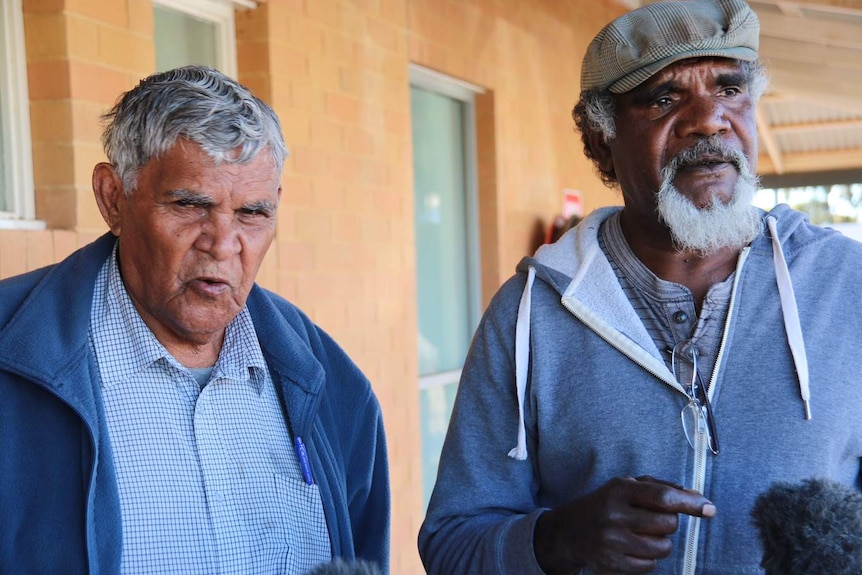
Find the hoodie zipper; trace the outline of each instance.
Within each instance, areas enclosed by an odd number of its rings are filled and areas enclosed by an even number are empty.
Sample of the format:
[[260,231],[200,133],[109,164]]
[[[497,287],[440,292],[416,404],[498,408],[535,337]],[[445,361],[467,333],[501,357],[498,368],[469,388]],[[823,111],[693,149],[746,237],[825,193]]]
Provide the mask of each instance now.
[[[560,298],[563,306],[609,344],[627,356],[656,378],[688,397],[683,387],[673,379],[669,379],[663,374],[649,366],[648,362],[639,360],[638,348],[626,344],[627,340],[616,337],[603,329],[601,320],[591,312],[584,309],[577,312],[567,298]],[[750,247],[745,247],[741,251],[736,268],[727,316],[713,371],[707,386],[706,393],[711,400],[729,332],[729,327],[734,314],[735,301],[742,268],[749,254]],[[699,540],[701,518],[693,516],[689,519],[685,543],[682,575],[694,575],[697,564],[697,552]],[[705,486],[706,464],[708,449],[705,440],[695,452],[692,488],[702,494]]]
[[[734,313],[736,296],[742,268],[748,256],[750,248],[745,246],[740,254],[736,268],[727,315],[712,374],[705,390],[707,396],[711,401],[720,366]],[[697,552],[699,541],[701,517],[691,517],[689,521],[682,575],[694,575],[697,564]],[[700,493],[704,493],[706,469],[706,463],[708,451],[706,443],[702,442],[700,449],[695,451],[695,459],[693,483],[693,488]]]

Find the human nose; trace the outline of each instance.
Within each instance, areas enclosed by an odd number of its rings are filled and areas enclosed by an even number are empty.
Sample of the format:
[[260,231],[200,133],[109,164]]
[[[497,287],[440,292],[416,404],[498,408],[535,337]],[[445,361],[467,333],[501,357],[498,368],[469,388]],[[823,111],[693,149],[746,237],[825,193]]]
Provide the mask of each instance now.
[[725,106],[714,98],[707,96],[698,96],[689,101],[684,110],[683,115],[677,126],[678,136],[683,138],[690,137],[702,138],[718,134],[724,134],[731,130],[731,125],[726,112]]
[[208,253],[217,260],[223,260],[240,252],[241,246],[235,218],[230,214],[211,211],[203,223],[196,244],[197,249]]

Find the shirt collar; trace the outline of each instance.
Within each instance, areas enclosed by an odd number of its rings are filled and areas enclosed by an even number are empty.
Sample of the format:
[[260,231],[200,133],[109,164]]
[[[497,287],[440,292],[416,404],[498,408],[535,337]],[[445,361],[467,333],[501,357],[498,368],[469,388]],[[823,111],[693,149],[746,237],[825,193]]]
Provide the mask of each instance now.
[[[106,357],[106,351],[122,348],[120,355],[108,352],[107,357],[114,356],[110,361],[100,361],[100,372],[104,386],[110,386],[129,379],[134,375],[161,359],[172,369],[184,372],[189,371],[175,359],[157,339],[138,313],[124,285],[119,271],[117,243],[101,271],[97,280],[92,310],[93,340],[100,357]],[[265,379],[266,365],[248,308],[244,307],[227,327],[221,352],[214,367],[211,379],[222,378],[239,382],[249,382],[260,395]],[[119,337],[121,344],[115,344]]]

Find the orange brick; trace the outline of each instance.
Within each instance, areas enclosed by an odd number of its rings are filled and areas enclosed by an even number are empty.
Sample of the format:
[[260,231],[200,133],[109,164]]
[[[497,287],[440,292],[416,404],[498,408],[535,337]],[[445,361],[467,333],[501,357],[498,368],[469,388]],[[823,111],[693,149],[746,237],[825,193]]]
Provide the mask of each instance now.
[[297,209],[295,212],[295,228],[296,236],[299,240],[315,242],[322,241],[327,241],[331,236],[332,231],[331,214],[315,209]]
[[126,29],[107,25],[101,25],[97,27],[98,47],[98,63],[110,67],[127,70],[135,70],[154,64],[154,45],[152,37],[144,37],[130,32]]
[[58,185],[56,186],[37,187],[35,191],[35,205],[37,218],[45,221],[48,228],[73,229],[76,224],[76,193],[73,185]]
[[237,40],[238,44],[241,40],[254,39],[261,41],[265,40],[269,37],[271,20],[269,8],[265,5],[251,10],[237,10],[235,13],[235,26]]
[[381,0],[381,14],[384,19],[400,27],[406,26],[407,20],[407,13],[408,9],[406,0]]
[[399,51],[402,46],[402,30],[390,24],[375,18],[366,18],[365,23],[368,36],[372,41],[382,48],[389,51]]
[[323,54],[327,57],[342,63],[349,63],[354,61],[357,42],[351,37],[342,33],[340,30],[326,30],[323,37]]
[[327,94],[325,100],[325,107],[327,115],[338,121],[349,124],[355,124],[359,122],[359,112],[360,108],[359,103],[356,98],[335,94]]
[[65,61],[37,61],[28,63],[28,81],[29,93],[31,100],[52,99],[62,99],[70,97],[70,78],[69,63]]
[[77,235],[78,247],[82,247],[88,245],[96,240],[104,234],[104,230],[100,231],[78,230]]
[[5,278],[27,272],[27,235],[30,231],[18,230],[0,230],[0,278]]
[[339,27],[341,6],[340,3],[329,1],[319,1],[310,1],[306,2],[305,7],[306,12],[310,19],[317,21],[332,27]]
[[68,100],[39,100],[30,103],[30,118],[31,136],[33,142],[57,141],[73,141],[73,130],[70,106]]
[[360,173],[360,165],[362,160],[351,154],[338,153],[329,155],[329,174],[340,182],[347,182],[352,183],[356,181]]
[[52,232],[48,230],[35,230],[27,233],[26,240],[27,269],[32,270],[49,265],[54,262],[53,255],[53,239]]
[[348,153],[357,156],[376,156],[378,152],[377,144],[378,137],[372,132],[364,128],[353,126],[345,126],[345,148]]
[[37,187],[42,186],[71,184],[74,180],[74,149],[69,143],[38,143],[34,142],[33,148],[34,180]]
[[343,180],[334,178],[321,179],[317,181],[314,188],[315,196],[314,206],[323,213],[327,213],[331,220],[335,215],[337,210],[343,209],[345,203],[344,198],[345,196]]
[[100,103],[106,106],[112,106],[120,94],[129,89],[130,79],[129,74],[110,69],[105,66],[77,61],[71,61],[69,65],[70,73],[69,77],[71,86],[70,96],[75,99],[87,100]]
[[313,119],[310,121],[311,137],[311,143],[316,148],[330,151],[339,152],[344,149],[344,128],[340,125],[329,121],[325,119]]
[[114,1],[106,2],[102,0],[66,0],[65,5],[65,11],[69,13],[82,15],[92,19],[119,27],[128,27],[128,18],[127,1]]
[[327,154],[321,151],[312,148],[304,147],[294,147],[291,158],[291,162],[297,175],[303,175],[320,177],[328,174],[328,163]]
[[299,287],[298,289],[299,281],[297,275],[294,273],[285,273],[282,268],[278,273],[277,286],[278,284],[278,293],[290,301],[295,303],[297,302]]
[[287,31],[286,36],[287,44],[294,49],[304,53],[320,53],[324,51],[325,45],[326,27],[320,23],[308,18],[297,16],[289,18],[287,22]]
[[386,186],[390,184],[390,172],[388,164],[380,161],[367,158],[360,163],[360,168],[358,178],[359,182],[373,186]]
[[310,146],[311,142],[310,122],[306,115],[292,109],[280,114],[282,129],[285,139],[290,150],[294,150],[300,148]]
[[280,213],[286,213],[290,211],[293,206],[306,207],[312,206],[314,202],[313,179],[308,177],[292,176],[284,179],[281,202]]
[[24,18],[25,36],[25,50],[29,61],[46,60],[56,60],[63,59],[67,53],[66,17],[60,12],[39,12],[26,14]]
[[64,8],[65,0],[28,0],[22,3],[22,10],[24,14],[52,12],[61,12]]
[[291,241],[280,244],[278,255],[278,265],[281,270],[291,270],[295,272],[307,272],[315,269],[315,244],[307,241]]
[[55,262],[59,262],[69,255],[77,249],[76,238],[75,232],[68,230],[52,229],[53,247],[53,256]]
[[[342,212],[333,214],[333,241],[352,246],[361,239],[361,224],[355,214]],[[347,193],[352,193],[349,189]]]
[[342,30],[354,37],[359,37],[363,35],[365,31],[364,26],[364,20],[365,16],[362,10],[355,4],[355,0],[351,0],[351,2],[342,3],[340,6],[339,20],[338,27]]
[[128,30],[132,33],[151,38],[153,37],[154,23],[154,13],[152,0],[126,0],[128,12]]

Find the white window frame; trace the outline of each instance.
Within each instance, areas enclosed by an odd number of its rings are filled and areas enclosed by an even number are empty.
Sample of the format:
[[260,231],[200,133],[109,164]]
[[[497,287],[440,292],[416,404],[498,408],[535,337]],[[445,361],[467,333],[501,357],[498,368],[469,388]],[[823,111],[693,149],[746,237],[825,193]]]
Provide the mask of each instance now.
[[[485,93],[485,88],[446,75],[414,63],[409,63],[409,81],[412,86],[445,95],[460,101],[464,104],[465,180],[467,230],[466,235],[468,247],[467,257],[468,281],[470,288],[468,295],[468,308],[470,315],[470,324],[473,329],[478,325],[482,311],[481,276],[481,265],[479,245],[479,220],[476,130],[475,95]],[[458,369],[419,377],[419,389],[423,389],[457,383],[462,369]]]
[[0,0],[1,19],[0,24],[0,48],[4,56],[0,59],[0,88],[3,92],[0,107],[2,126],[4,181],[0,182],[0,193],[4,194],[9,205],[5,211],[0,211],[0,229],[44,229],[45,223],[35,219],[35,190],[33,174],[32,148],[24,30],[21,0]]
[[237,67],[235,20],[234,14],[236,8],[252,9],[258,5],[254,0],[153,0],[153,4],[195,17],[215,25],[216,32],[217,68],[226,75],[236,78],[238,73]]

